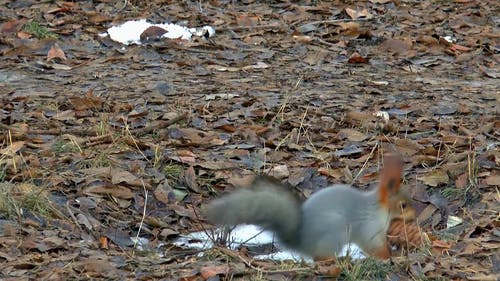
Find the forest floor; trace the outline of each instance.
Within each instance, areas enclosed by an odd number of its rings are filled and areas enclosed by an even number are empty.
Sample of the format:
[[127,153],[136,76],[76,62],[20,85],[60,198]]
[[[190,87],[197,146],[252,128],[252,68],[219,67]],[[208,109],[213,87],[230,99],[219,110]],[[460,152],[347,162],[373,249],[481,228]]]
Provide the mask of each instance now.
[[[3,142],[0,148],[0,280],[311,280],[322,275],[313,265],[288,261],[254,260],[247,250],[188,249],[172,244],[176,237],[211,227],[199,213],[208,201],[247,182],[254,174],[269,174],[293,186],[304,197],[333,183],[351,183],[363,189],[375,186],[383,153],[396,150],[405,157],[405,185],[411,188],[420,226],[428,235],[431,243],[386,263],[369,259],[343,262],[340,280],[498,280],[500,276],[499,188],[500,184],[499,2],[491,0],[419,1],[389,0],[349,1],[136,1],[110,0],[73,2],[22,0],[0,2],[0,130]],[[102,35],[110,27],[134,19],[147,19],[153,23],[173,22],[191,27],[210,25],[217,31],[211,38],[166,39],[125,46]]]

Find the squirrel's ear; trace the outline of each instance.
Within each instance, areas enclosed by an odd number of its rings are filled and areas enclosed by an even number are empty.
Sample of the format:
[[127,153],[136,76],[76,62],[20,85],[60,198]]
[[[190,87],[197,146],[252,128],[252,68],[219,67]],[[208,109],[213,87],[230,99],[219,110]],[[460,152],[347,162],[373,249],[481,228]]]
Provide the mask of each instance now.
[[402,170],[404,163],[403,159],[401,155],[397,153],[388,153],[384,155],[384,167],[393,168],[398,168]]
[[384,188],[390,193],[395,193],[400,189],[402,177],[404,163],[402,157],[398,154],[391,153],[384,156],[384,165],[381,171],[380,176],[380,185]]

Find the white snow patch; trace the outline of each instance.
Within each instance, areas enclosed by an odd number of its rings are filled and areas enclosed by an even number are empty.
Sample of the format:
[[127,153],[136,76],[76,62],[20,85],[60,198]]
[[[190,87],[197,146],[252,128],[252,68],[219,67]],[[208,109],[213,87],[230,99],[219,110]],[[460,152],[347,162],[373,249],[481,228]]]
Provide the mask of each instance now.
[[198,28],[190,28],[172,23],[154,24],[149,22],[145,19],[141,19],[139,20],[134,20],[128,21],[120,25],[111,27],[107,31],[107,33],[113,41],[119,42],[126,45],[133,44],[141,44],[140,35],[148,28],[152,26],[156,26],[166,30],[167,32],[161,36],[163,38],[176,39],[191,40],[192,36],[204,36],[207,32],[209,37],[215,36],[215,29],[210,26],[205,26]]
[[[261,245],[276,242],[276,238],[273,232],[265,231],[260,227],[253,225],[239,225],[232,230],[229,241],[232,241],[230,247],[234,249],[238,247],[244,243],[244,245]],[[214,246],[208,234],[202,231],[188,234],[188,235],[180,237],[174,241],[174,244],[180,247],[203,249],[208,249]],[[287,249],[278,243],[279,250],[278,252],[262,255],[254,256],[257,259],[290,260],[312,262],[311,258],[293,250]],[[365,257],[361,250],[356,245],[352,244],[343,248],[341,256],[345,256],[349,250],[349,256],[355,259],[360,259]],[[216,234],[221,231],[217,229]]]

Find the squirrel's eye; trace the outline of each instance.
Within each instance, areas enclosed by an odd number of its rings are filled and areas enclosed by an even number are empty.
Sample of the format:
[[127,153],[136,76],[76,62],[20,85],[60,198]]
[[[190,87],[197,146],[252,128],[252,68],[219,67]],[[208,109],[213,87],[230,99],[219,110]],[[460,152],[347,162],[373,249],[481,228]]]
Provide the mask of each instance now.
[[402,202],[401,204],[401,208],[406,209],[407,205],[407,203],[406,202]]

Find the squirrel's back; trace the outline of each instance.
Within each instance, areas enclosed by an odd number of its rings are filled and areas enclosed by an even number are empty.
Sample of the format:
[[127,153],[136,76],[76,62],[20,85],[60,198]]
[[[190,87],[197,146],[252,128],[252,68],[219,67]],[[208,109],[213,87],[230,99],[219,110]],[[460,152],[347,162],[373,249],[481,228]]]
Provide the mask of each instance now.
[[368,237],[376,237],[379,231],[387,228],[390,220],[389,213],[378,204],[377,189],[366,192],[355,189],[348,185],[334,185],[323,189],[313,194],[302,206],[303,224],[301,231],[302,251],[312,256],[329,256],[340,253],[344,245],[351,243],[358,244],[360,247],[365,248],[363,244],[370,244]]

